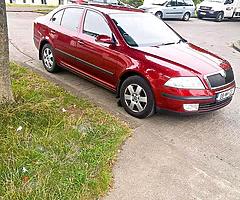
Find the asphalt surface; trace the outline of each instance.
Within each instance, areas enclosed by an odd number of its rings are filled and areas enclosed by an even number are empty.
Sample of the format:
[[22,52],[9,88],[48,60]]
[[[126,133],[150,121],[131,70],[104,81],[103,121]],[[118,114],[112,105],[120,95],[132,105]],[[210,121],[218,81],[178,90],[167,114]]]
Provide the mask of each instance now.
[[[55,75],[46,74],[42,67],[41,62],[37,61],[38,54],[32,42],[32,21],[39,15],[32,13],[9,13],[8,16],[10,35],[10,53],[11,59],[24,63],[32,67],[36,71],[59,84],[79,96],[88,98],[105,109],[111,112],[130,123],[134,130],[132,137],[128,139],[123,146],[116,164],[114,168],[114,180],[113,187],[105,199],[132,200],[157,200],[161,199],[168,200],[193,200],[218,199],[231,200],[240,199],[240,102],[240,89],[237,88],[234,98],[231,104],[222,110],[198,116],[193,116],[185,117],[167,114],[157,114],[151,118],[142,120],[135,119],[127,115],[122,108],[117,107],[115,96],[110,92],[70,73],[64,71],[59,74]],[[240,22],[232,21],[227,21],[220,23],[216,23],[212,21],[200,21],[195,18],[188,22],[176,21],[166,21],[176,30],[188,40],[204,48],[216,53],[230,61],[233,67],[238,85],[240,86],[240,53],[232,48],[232,42],[239,40],[240,26]]]

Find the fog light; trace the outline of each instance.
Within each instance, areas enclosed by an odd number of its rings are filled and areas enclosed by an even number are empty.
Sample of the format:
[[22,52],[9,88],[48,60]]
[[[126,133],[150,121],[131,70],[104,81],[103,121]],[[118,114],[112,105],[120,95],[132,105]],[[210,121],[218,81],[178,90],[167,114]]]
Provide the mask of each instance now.
[[199,104],[183,104],[183,107],[185,111],[198,111],[199,107]]

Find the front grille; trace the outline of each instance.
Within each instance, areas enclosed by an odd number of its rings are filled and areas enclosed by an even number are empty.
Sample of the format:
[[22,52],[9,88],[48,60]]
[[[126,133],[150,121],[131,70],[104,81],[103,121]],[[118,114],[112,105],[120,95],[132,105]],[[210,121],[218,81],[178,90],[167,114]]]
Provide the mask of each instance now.
[[226,106],[231,102],[232,98],[233,97],[229,98],[225,100],[218,102],[209,103],[205,104],[200,104],[199,106],[199,110],[200,114],[202,112],[207,112],[217,110]]
[[207,76],[207,78],[210,84],[211,88],[213,88],[220,87],[232,82],[233,80],[234,82],[234,76],[232,68],[227,69],[229,70],[225,70],[226,76],[227,77],[222,76],[222,74],[218,73],[213,75]]
[[201,6],[200,5],[200,9],[203,10],[211,10],[212,8],[213,7]]

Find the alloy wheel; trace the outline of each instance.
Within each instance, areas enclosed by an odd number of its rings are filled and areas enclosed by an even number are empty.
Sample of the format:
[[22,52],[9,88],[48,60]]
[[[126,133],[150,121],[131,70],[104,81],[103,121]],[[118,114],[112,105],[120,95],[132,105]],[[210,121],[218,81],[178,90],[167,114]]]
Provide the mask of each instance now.
[[147,95],[144,89],[140,86],[136,84],[131,84],[125,89],[124,96],[125,102],[129,109],[134,112],[136,113],[141,112],[146,108],[148,102]]
[[43,54],[43,60],[46,67],[47,68],[51,70],[53,68],[54,64],[54,59],[53,54],[50,48],[45,48]]

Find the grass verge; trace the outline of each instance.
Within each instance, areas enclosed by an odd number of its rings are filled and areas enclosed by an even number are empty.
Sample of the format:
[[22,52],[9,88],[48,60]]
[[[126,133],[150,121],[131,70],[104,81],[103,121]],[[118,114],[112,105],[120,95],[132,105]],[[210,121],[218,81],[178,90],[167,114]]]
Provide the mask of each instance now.
[[13,7],[24,8],[28,7],[32,8],[51,9],[53,10],[54,9],[58,7],[56,6],[40,5],[26,4],[19,4],[11,3],[7,3],[6,6],[9,7]]
[[51,83],[25,68],[19,66],[15,64],[11,64],[11,74],[14,93],[16,103],[12,105],[0,106],[0,199],[92,199],[96,199],[105,194],[111,184],[112,176],[112,164],[116,157],[117,151],[123,142],[130,134],[130,130],[127,125],[83,99],[79,99],[73,96],[61,88]]

